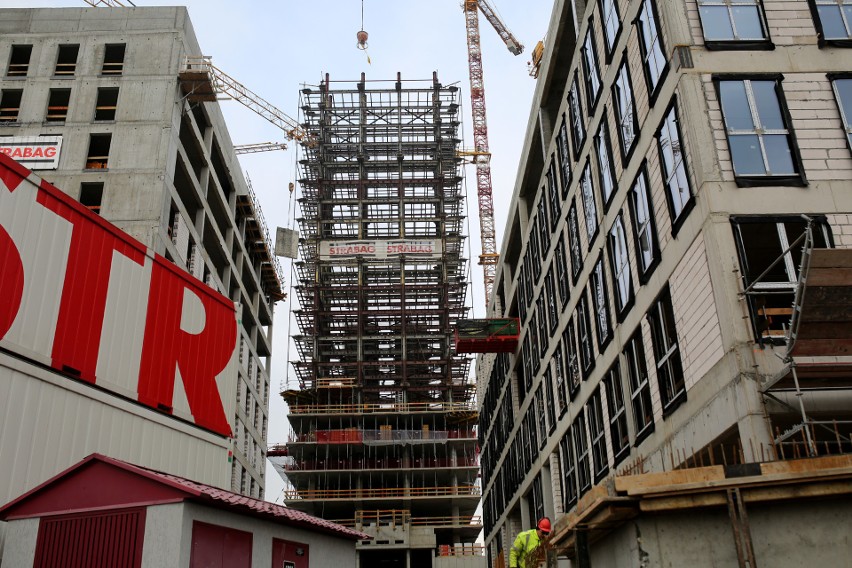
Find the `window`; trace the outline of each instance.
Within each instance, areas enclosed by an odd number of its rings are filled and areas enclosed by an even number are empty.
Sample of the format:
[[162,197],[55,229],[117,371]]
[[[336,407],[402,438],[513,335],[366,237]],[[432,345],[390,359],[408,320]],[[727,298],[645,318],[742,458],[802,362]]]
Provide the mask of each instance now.
[[638,135],[638,119],[636,114],[631,80],[629,73],[626,54],[618,70],[613,87],[614,108],[618,129],[622,159],[625,165],[635,146],[635,141]]
[[633,288],[626,237],[622,213],[620,211],[609,232],[608,245],[611,269],[613,276],[613,285],[615,300],[615,305],[617,321],[621,322],[624,316],[632,305],[633,299]]
[[568,406],[568,386],[567,388],[568,378],[566,372],[566,367],[563,358],[563,349],[560,343],[557,347],[552,360],[553,364],[554,372],[556,379],[557,399],[559,407],[559,417],[561,418],[567,410]]
[[104,169],[108,168],[108,160],[111,141],[111,134],[92,134],[90,137],[89,148],[86,162],[85,169]]
[[545,370],[544,380],[545,404],[550,434],[556,429],[556,409],[553,397],[553,376],[551,368],[549,367]]
[[650,97],[651,106],[653,104],[668,68],[666,59],[654,0],[643,0],[638,16],[637,23],[639,27],[640,48],[643,62],[643,68]]
[[583,259],[580,244],[579,227],[576,209],[576,204],[573,198],[569,209],[568,218],[569,245],[572,271],[572,278],[575,283],[582,269]]
[[585,126],[583,120],[582,104],[579,93],[577,76],[576,72],[569,93],[569,110],[571,125],[571,139],[575,160],[577,159],[582,146],[585,140]]
[[691,192],[686,165],[676,102],[673,101],[664,118],[657,133],[658,150],[664,181],[667,189],[666,194],[670,217],[672,221],[672,232],[675,236],[687,215],[694,205],[694,200]]
[[546,180],[548,196],[550,219],[550,230],[554,231],[561,216],[561,205],[562,201],[560,198],[558,185],[556,177],[556,158],[552,156],[546,175]]
[[[539,354],[542,358],[547,350],[549,341],[548,324],[545,295],[543,290],[537,301],[538,329]],[[536,358],[536,363],[535,368],[537,373],[540,365],[540,360]]]
[[648,187],[646,170],[644,165],[640,170],[630,192],[630,208],[640,282],[644,284],[648,279],[659,260],[658,242]]
[[599,9],[603,23],[603,27],[605,42],[605,48],[606,62],[609,63],[612,57],[614,48],[621,30],[621,22],[616,0],[599,0]]
[[119,88],[113,88],[103,87],[98,89],[96,106],[94,118],[95,121],[113,121],[115,120]]
[[49,94],[46,118],[46,122],[64,122],[67,117],[71,89],[50,89]]
[[647,319],[650,326],[656,364],[658,383],[664,416],[669,414],[677,408],[686,398],[685,384],[675,324],[675,319],[668,285],[655,301],[648,314]]
[[846,133],[848,146],[852,151],[852,76],[847,75],[841,76],[830,76],[830,77],[842,120],[842,124]]
[[577,461],[578,479],[578,484],[579,494],[582,495],[591,488],[591,479],[589,465],[589,445],[586,430],[584,413],[580,409],[572,426],[572,430]]
[[100,216],[100,212],[103,195],[103,183],[82,183],[81,186],[80,198],[79,200],[81,204]]
[[698,0],[700,18],[704,36],[705,46],[709,49],[753,49],[758,48],[771,49],[772,45],[769,39],[761,0]]
[[591,276],[593,308],[595,313],[595,317],[599,350],[602,353],[612,337],[612,329],[610,321],[608,301],[608,295],[606,289],[606,279],[604,266],[603,253],[601,252],[595,265]]
[[543,384],[540,384],[534,397],[537,419],[537,426],[538,424],[537,434],[539,442],[539,449],[543,448],[547,440],[548,431],[545,407],[546,408]]
[[612,153],[609,135],[608,124],[606,109],[604,109],[602,120],[599,128],[594,138],[597,155],[598,175],[604,211],[606,211],[611,202],[615,192],[616,182],[614,175],[614,167],[612,159]]
[[745,187],[760,185],[788,185],[805,186],[805,181],[796,148],[779,79],[734,79],[717,78],[717,88],[725,124],[734,173],[738,186]]
[[558,325],[559,315],[560,311],[557,305],[556,288],[554,270],[555,269],[551,266],[545,278],[545,292],[547,308],[549,329],[551,335],[556,329]]
[[9,64],[6,75],[9,77],[23,77],[27,76],[32,50],[32,45],[12,45],[11,50]]
[[569,145],[566,121],[563,114],[563,119],[556,138],[557,152],[559,158],[560,168],[561,195],[564,200],[567,196],[571,179],[571,159],[569,153]]
[[577,501],[579,496],[577,484],[577,476],[576,459],[574,454],[573,431],[576,426],[575,425],[568,429],[560,442],[560,455],[562,472],[563,490],[563,506],[566,513]]
[[526,320],[527,311],[526,292],[524,279],[526,271],[526,267],[522,267],[518,279],[517,283],[516,300],[518,308],[519,319],[523,322]]
[[585,81],[586,94],[588,106],[587,111],[591,115],[599,97],[601,89],[601,82],[597,56],[594,41],[594,31],[593,20],[589,19],[589,25],[583,45],[581,49],[582,53],[582,64],[584,73]]
[[550,245],[550,237],[551,233],[548,221],[548,209],[546,199],[546,193],[542,190],[537,209],[538,213],[536,221],[536,226],[539,233],[539,243],[542,256],[546,256],[548,250]]
[[653,431],[653,414],[647,368],[642,337],[642,331],[639,327],[625,345],[624,354],[627,364],[627,368],[630,390],[634,424],[636,432],[634,442],[638,445],[640,441]]
[[67,77],[73,77],[76,71],[77,60],[79,51],[79,44],[66,44],[58,46],[57,62],[54,72],[54,76]]
[[598,220],[596,204],[594,198],[594,191],[590,163],[587,159],[580,183],[581,193],[584,209],[585,222],[589,249],[591,249],[593,242],[598,230]]
[[12,123],[18,121],[23,90],[17,89],[3,89],[0,93],[0,123]]
[[608,471],[608,460],[606,446],[605,429],[603,412],[601,400],[601,387],[594,390],[586,406],[586,412],[588,417],[591,442],[592,463],[595,482],[599,481],[605,476]]
[[820,45],[830,45],[842,47],[852,47],[852,0],[809,0],[819,38]]
[[126,45],[124,44],[105,44],[104,57],[101,74],[103,75],[122,75]]
[[606,388],[610,431],[610,439],[612,447],[614,461],[616,465],[629,454],[629,437],[624,395],[619,363],[617,359],[605,376],[602,388]]
[[[533,279],[533,283],[538,282],[541,275],[541,260],[539,235],[538,224],[540,217],[532,224],[532,228],[530,235],[528,247],[528,251],[530,255],[530,265]],[[531,299],[533,288],[531,285],[528,289],[528,293]]]
[[582,374],[584,379],[589,376],[594,367],[595,361],[595,357],[593,347],[592,333],[588,301],[586,293],[584,289],[578,301],[576,312],[579,349]]
[[562,307],[566,306],[569,299],[570,292],[569,283],[570,283],[566,255],[566,251],[564,239],[564,235],[560,234],[560,237],[555,252],[556,277],[558,285],[559,294],[561,299]]
[[521,368],[523,372],[523,377],[519,377],[518,384],[521,392],[519,394],[519,400],[523,401],[531,386],[533,374],[532,367],[532,359],[530,346],[531,342],[531,334],[528,332],[524,338],[522,345],[522,359],[523,365]]
[[[746,295],[754,334],[760,342],[783,343],[786,339],[786,330],[789,325],[796,286],[798,281],[803,239],[807,229],[807,221],[800,216],[782,217],[763,217],[733,217],[732,222],[743,280],[743,288],[751,288]],[[812,225],[813,246],[820,248],[832,247],[830,228],[823,218],[815,218]]]
[[569,394],[571,401],[578,391],[582,380],[580,371],[577,345],[574,330],[573,317],[569,321],[563,333],[562,340],[565,350],[565,367],[568,377]]

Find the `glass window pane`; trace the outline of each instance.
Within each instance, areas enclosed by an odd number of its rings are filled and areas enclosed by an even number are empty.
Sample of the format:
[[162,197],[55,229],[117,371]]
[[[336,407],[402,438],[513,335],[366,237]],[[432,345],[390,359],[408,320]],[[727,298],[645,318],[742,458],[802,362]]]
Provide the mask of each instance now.
[[759,121],[764,129],[775,130],[786,130],[779,103],[774,81],[751,81],[751,85],[758,113]]
[[843,21],[840,10],[838,6],[824,6],[818,6],[819,19],[823,29],[823,34],[826,39],[846,39],[848,34]]
[[834,81],[839,102],[845,116],[845,122],[847,126],[852,122],[852,79],[838,79]]
[[744,40],[757,40],[764,39],[765,37],[757,6],[745,6],[741,7],[733,7],[732,12],[736,29],[737,39]]
[[770,173],[774,175],[795,174],[796,172],[787,135],[781,134],[775,135],[764,135],[763,139],[769,167]]
[[727,7],[723,6],[700,6],[700,14],[705,40],[730,40],[734,39],[734,34]]
[[759,140],[757,135],[729,135],[729,143],[736,175],[764,175],[766,172],[759,144]]
[[756,129],[751,114],[746,93],[745,85],[743,81],[720,81],[720,88],[721,102],[726,125],[729,130],[745,130],[752,131]]

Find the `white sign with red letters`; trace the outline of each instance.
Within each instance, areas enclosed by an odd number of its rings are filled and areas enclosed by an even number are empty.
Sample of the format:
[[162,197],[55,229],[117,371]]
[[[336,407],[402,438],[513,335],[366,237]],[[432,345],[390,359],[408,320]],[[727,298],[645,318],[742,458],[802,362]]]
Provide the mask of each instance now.
[[159,411],[182,418],[224,436],[232,435],[228,417],[233,415],[236,389],[237,316],[234,303],[183,271],[24,168],[0,154],[0,347],[49,366],[68,377],[108,389]]
[[59,160],[62,142],[62,136],[43,136],[9,137],[0,137],[0,153],[7,155],[22,165],[32,170],[50,170],[57,169]]

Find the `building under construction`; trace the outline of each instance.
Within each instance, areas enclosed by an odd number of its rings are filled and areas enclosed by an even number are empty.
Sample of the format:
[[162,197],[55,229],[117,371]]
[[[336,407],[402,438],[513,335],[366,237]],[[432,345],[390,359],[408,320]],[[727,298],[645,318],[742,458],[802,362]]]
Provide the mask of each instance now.
[[[358,545],[360,566],[476,566],[484,560],[472,544],[482,526],[474,515],[479,499],[474,386],[469,377],[469,360],[454,349],[452,331],[468,309],[465,305],[467,260],[463,255],[464,201],[460,141],[459,89],[432,81],[366,81],[362,74],[360,82],[333,83],[328,77],[317,87],[303,88],[300,105],[304,126],[317,143],[305,146],[301,167],[300,230],[296,319],[300,333],[294,336],[298,360],[292,361],[299,387],[282,393],[288,404],[292,434],[286,445],[269,451],[271,459],[289,485],[285,495],[287,506],[358,528],[374,537]],[[469,555],[469,563],[458,564],[460,555]]]

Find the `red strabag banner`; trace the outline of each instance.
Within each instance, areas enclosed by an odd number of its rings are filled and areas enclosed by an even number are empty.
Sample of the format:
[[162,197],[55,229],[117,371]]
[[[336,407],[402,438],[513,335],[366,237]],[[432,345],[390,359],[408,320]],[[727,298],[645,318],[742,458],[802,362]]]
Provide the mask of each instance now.
[[234,411],[237,369],[236,359],[237,319],[235,304],[183,271],[6,156],[0,154],[0,346],[70,376],[111,391],[224,436],[232,435],[228,418]]

